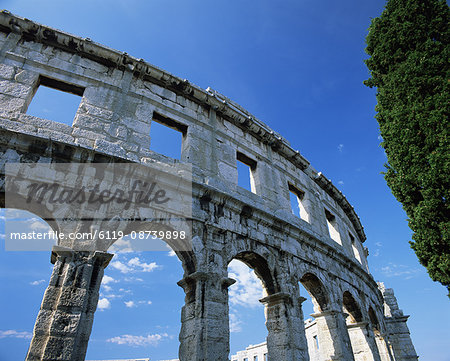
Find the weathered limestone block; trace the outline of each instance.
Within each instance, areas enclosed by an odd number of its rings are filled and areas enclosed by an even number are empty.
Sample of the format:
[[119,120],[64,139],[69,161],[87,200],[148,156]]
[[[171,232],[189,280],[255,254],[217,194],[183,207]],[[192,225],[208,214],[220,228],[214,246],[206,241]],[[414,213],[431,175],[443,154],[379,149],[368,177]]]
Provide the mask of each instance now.
[[97,305],[99,290],[104,269],[112,258],[111,254],[100,252],[91,253],[85,252],[76,252],[66,248],[55,246],[52,253],[52,261],[55,265],[50,282],[45,294],[36,322],[31,343],[26,359],[27,361],[44,360],[83,361],[85,356],[88,340],[92,329],[93,317]]
[[369,331],[367,322],[357,322],[359,323],[350,324],[347,326],[355,361],[380,361],[380,357],[376,342],[372,332]]
[[380,361],[393,361],[395,360],[393,356],[392,352],[387,336],[380,333],[380,332],[376,332],[378,333],[375,333],[375,340],[380,357]]
[[398,306],[397,300],[394,294],[393,289],[385,288],[384,284],[380,282],[378,285],[384,299],[384,305],[386,329],[391,347],[392,347],[392,351],[396,361],[418,360],[418,358],[410,336],[410,332],[407,323],[409,315],[404,315],[402,310]]
[[308,360],[308,353],[305,332],[303,325],[303,317],[301,309],[301,303],[297,304],[297,300],[293,300],[289,294],[279,292],[268,296],[260,300],[266,307],[266,324],[268,331],[267,342],[269,355],[269,359],[274,359],[280,361],[285,361]]
[[312,315],[315,319],[317,323],[318,331],[319,352],[324,361],[333,361],[337,360],[354,361],[353,351],[351,345],[351,343],[347,329],[344,312],[332,310],[330,311],[324,311],[320,313],[316,313]]
[[178,283],[184,290],[186,294],[186,303],[182,310],[182,324],[180,334],[180,361],[228,361],[229,349],[228,290],[228,287],[236,281],[218,274],[197,272],[184,278]]
[[6,79],[8,80],[12,79],[15,73],[15,70],[13,66],[6,65],[4,64],[0,64],[0,78]]

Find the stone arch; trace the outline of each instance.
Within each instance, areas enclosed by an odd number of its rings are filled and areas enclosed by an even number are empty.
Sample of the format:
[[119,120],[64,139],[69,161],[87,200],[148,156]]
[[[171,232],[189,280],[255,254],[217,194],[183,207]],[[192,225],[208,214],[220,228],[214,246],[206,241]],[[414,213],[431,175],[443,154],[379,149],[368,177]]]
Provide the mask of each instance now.
[[368,327],[367,314],[363,315],[361,306],[363,303],[361,299],[354,296],[351,291],[347,290],[342,293],[342,307],[344,314],[346,317],[346,323],[348,332],[355,361],[380,361],[380,356],[374,335],[371,329]]
[[377,317],[375,312],[371,306],[369,306],[368,313],[370,323],[373,329],[379,332],[380,330],[380,325]]
[[[164,236],[160,238],[163,241],[173,250],[180,261],[186,276],[195,272],[196,270],[196,258],[192,247],[190,238],[191,236],[190,231],[185,240],[178,240]],[[123,230],[124,238],[134,232],[154,231],[171,232],[179,230],[165,223],[154,221],[144,221],[136,220],[127,223]],[[188,228],[187,222],[183,222],[183,228],[187,230]],[[117,240],[115,240],[106,247],[108,248],[112,246]]]
[[[308,269],[300,278],[300,282],[312,298],[314,308],[313,321],[306,324],[304,329],[309,328],[306,333],[309,352],[312,359],[321,359],[328,360],[332,359],[341,360],[354,360],[343,313],[339,308],[341,303],[336,298],[336,294],[339,294],[340,285],[333,276],[328,273],[320,272],[312,272]],[[327,287],[324,278],[327,275]],[[299,300],[303,301],[302,296]]]
[[379,308],[373,308],[374,304],[369,306],[367,312],[369,321],[368,330],[372,332],[375,340],[375,344],[381,361],[393,361],[394,358],[390,344],[388,335],[386,334],[385,327],[383,323],[383,318],[379,318],[379,312],[377,316],[376,310],[379,310]]
[[281,256],[277,254],[269,248],[262,245],[249,239],[234,239],[228,243],[227,256],[227,265],[234,259],[241,261],[249,267],[254,269],[255,273],[262,282],[265,289],[268,295],[274,294],[280,291],[279,275],[280,275],[279,267]]
[[343,308],[345,312],[349,315],[347,320],[351,323],[355,323],[362,322],[363,319],[361,309],[360,307],[353,296],[349,291],[345,291],[343,294],[342,301]]
[[8,196],[8,204],[6,204],[6,199],[5,194],[3,191],[0,195],[0,208],[5,209],[16,209],[30,212],[43,220],[51,227],[53,231],[58,232],[60,229],[60,227],[52,212],[43,204],[29,203],[26,200],[22,195],[18,194],[11,195],[10,193]]
[[330,301],[329,294],[324,285],[322,281],[314,274],[310,272],[306,272],[300,279],[300,281],[312,298],[314,306],[316,312],[321,312],[325,311],[329,309]]
[[261,281],[268,295],[278,292],[277,282],[276,282],[274,273],[276,274],[275,270],[271,270],[268,263],[266,259],[257,253],[250,251],[243,251],[234,256],[233,258],[242,262],[255,271],[255,273]]

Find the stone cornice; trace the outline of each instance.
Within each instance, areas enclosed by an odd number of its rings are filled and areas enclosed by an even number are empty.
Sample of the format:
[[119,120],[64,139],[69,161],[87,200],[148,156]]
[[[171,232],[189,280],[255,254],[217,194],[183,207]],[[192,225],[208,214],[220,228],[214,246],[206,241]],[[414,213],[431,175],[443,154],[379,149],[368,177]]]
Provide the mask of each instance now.
[[346,198],[338,188],[327,178],[326,178],[320,171],[314,179],[315,182],[333,198],[344,211],[349,219],[352,223],[358,235],[358,236],[362,243],[366,240],[366,236],[362,225],[359,218],[354,209],[350,204]]

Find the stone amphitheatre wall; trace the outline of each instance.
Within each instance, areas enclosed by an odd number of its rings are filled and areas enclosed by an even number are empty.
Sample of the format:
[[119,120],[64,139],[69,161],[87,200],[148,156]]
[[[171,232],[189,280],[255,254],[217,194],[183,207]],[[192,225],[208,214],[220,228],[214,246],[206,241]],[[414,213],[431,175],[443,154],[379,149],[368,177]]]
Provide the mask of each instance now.
[[[391,291],[380,290],[369,272],[363,243],[366,237],[358,216],[341,192],[282,137],[230,99],[211,89],[204,90],[142,60],[82,38],[38,24],[3,11],[0,15],[0,140],[1,164],[17,162],[134,162],[150,167],[155,163],[192,163],[192,252],[177,252],[186,273],[179,284],[186,292],[180,336],[180,360],[228,360],[229,346],[228,303],[228,286],[234,282],[227,276],[227,265],[233,259],[239,259],[254,269],[263,282],[267,296],[261,300],[266,306],[269,359],[274,360],[307,360],[308,356],[298,282],[302,283],[313,298],[321,353],[323,360],[417,360],[410,338],[405,316],[398,310],[387,314],[388,303],[396,307]],[[70,244],[61,244],[53,250],[54,271],[37,320],[27,360],[84,360],[103,271],[111,257],[106,248],[91,252],[76,251]],[[25,114],[40,84],[82,96],[71,126]],[[175,160],[150,150],[152,134],[151,125],[155,121],[180,131],[183,138],[180,160]],[[237,186],[237,159],[251,166],[252,192]],[[290,191],[297,193],[302,209],[301,218],[291,214]],[[330,237],[329,222],[335,230]],[[55,219],[56,227],[65,227]]]

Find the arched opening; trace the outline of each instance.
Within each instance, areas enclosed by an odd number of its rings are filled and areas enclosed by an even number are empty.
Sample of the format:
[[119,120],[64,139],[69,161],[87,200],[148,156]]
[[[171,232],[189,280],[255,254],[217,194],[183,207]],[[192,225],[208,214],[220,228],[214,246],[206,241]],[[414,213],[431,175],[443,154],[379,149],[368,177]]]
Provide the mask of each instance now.
[[379,333],[380,331],[380,327],[378,319],[372,307],[369,307],[368,313],[370,324],[375,333]]
[[362,316],[361,311],[358,305],[353,297],[349,291],[345,291],[343,295],[343,311],[348,315],[346,319],[347,324],[351,324],[358,323],[362,321]]
[[317,313],[325,311],[328,309],[329,302],[327,294],[324,287],[322,283],[317,276],[311,273],[306,273],[300,280],[300,282],[304,287],[312,299],[314,310]]
[[267,341],[268,331],[266,326],[267,316],[267,310],[260,301],[265,296],[275,293],[275,285],[267,262],[264,258],[257,254],[252,252],[243,252],[234,257],[228,265],[228,277],[237,281],[228,288],[229,319],[230,325],[230,361],[242,361],[246,359],[253,361],[264,361],[268,359],[268,350]]
[[349,291],[344,291],[342,299],[342,305],[344,314],[347,315],[346,320],[347,327],[355,361],[379,361],[380,357],[378,353],[377,346],[372,332],[370,332],[367,322],[364,322],[360,306],[353,296]]
[[373,333],[375,339],[377,351],[378,351],[381,361],[392,361],[393,359],[392,351],[389,346],[389,343],[381,331],[381,326],[378,318],[373,308],[370,306],[368,310],[368,315],[370,324],[369,326]]
[[325,334],[319,330],[317,321],[314,317],[328,310],[329,301],[326,291],[318,277],[311,273],[304,274],[299,283],[300,295],[302,303],[302,309],[304,317],[304,325],[309,357],[311,361],[317,361],[321,359],[321,352],[323,353],[324,342],[330,338],[329,334]]
[[98,305],[86,359],[127,359],[145,357],[153,359],[178,359],[181,310],[184,304],[185,293],[177,284],[194,261],[185,262],[190,256],[187,251],[180,251],[167,241],[160,238],[151,237],[146,239],[139,238],[139,234],[146,231],[168,231],[167,227],[158,224],[136,222],[133,227],[126,227],[126,235],[111,245],[107,252],[115,254],[105,271],[100,291]]
[[[32,335],[33,329],[42,299],[49,282],[52,270],[49,251],[56,239],[38,239],[37,234],[44,235],[53,229],[48,221],[44,220],[45,215],[27,210],[12,208],[3,208],[4,202],[0,211],[0,296],[0,305],[3,311],[0,316],[0,349],[7,350],[9,359],[25,359]],[[10,236],[15,231],[27,236],[18,238]],[[31,236],[34,231],[36,236]]]
[[8,251],[51,251],[53,246],[58,243],[58,236],[59,228],[52,213],[44,204],[40,204],[33,202],[29,202],[20,194],[9,192],[8,194],[0,193],[0,205],[2,212],[3,230],[5,237],[5,249]]

